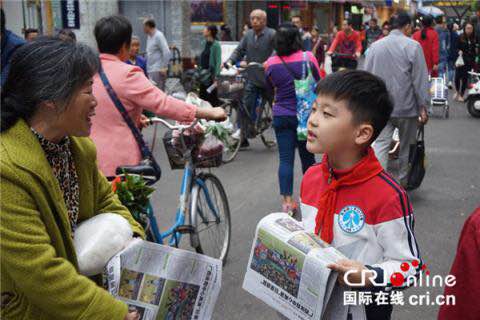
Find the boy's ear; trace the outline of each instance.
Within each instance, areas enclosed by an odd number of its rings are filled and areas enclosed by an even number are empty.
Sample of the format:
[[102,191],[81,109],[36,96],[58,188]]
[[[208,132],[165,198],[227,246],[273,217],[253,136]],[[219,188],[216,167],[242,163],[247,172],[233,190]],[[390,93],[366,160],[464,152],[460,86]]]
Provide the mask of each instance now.
[[355,135],[355,143],[358,145],[367,145],[370,143],[374,133],[373,125],[364,123],[358,126]]

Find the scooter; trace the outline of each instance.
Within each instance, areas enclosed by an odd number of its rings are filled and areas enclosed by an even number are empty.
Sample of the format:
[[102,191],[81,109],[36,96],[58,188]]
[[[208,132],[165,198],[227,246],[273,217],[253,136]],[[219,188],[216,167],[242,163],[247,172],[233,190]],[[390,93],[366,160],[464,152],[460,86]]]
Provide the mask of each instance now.
[[476,118],[480,118],[480,73],[475,73],[477,72],[470,71],[471,80],[468,86],[467,96],[465,100],[467,104],[467,109],[471,116]]

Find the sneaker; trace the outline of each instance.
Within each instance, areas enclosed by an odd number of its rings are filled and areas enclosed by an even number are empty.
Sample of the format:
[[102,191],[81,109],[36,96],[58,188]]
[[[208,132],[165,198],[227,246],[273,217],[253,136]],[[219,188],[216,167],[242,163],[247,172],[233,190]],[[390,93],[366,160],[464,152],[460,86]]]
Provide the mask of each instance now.
[[236,140],[240,140],[240,138],[241,130],[239,129],[237,129],[231,136],[232,139]]
[[295,202],[291,203],[283,203],[282,206],[282,211],[288,214],[289,216],[294,217],[295,217],[298,212],[298,204]]
[[453,85],[451,81],[448,83],[448,88],[451,89],[453,89]]

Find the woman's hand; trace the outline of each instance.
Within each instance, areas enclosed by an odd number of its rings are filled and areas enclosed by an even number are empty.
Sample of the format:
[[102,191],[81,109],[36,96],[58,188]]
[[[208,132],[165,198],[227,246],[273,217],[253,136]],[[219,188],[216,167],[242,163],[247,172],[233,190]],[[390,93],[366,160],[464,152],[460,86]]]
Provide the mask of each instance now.
[[196,118],[219,121],[223,121],[227,119],[227,115],[224,109],[220,107],[211,107],[207,108],[197,108],[196,114]]
[[130,312],[125,316],[124,320],[140,320],[140,316],[138,312],[136,311],[132,311],[134,312]]

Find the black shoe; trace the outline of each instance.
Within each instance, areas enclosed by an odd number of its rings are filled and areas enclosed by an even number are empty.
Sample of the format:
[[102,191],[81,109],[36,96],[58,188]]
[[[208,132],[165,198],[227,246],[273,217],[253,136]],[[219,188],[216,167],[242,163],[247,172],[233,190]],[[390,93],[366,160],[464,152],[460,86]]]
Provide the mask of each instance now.
[[240,146],[240,149],[245,149],[249,147],[250,145],[248,141],[248,139],[243,139],[243,140]]

